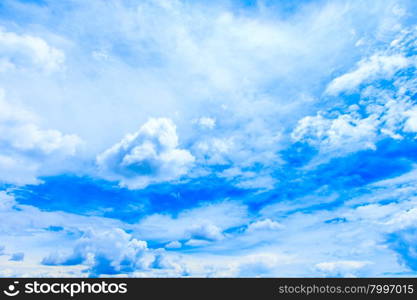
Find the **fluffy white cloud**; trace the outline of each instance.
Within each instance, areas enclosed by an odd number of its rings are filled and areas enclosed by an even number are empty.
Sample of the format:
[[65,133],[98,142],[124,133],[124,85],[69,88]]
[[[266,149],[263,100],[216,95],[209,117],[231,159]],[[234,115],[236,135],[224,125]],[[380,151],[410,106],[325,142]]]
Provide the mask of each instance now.
[[404,131],[409,132],[417,132],[417,107],[413,107],[413,108],[409,110],[404,112],[404,114],[407,118],[404,125]]
[[284,228],[285,227],[281,224],[277,222],[270,219],[265,219],[263,220],[257,221],[250,224],[249,225],[246,230],[246,232],[250,233],[260,231],[269,231],[280,230]]
[[119,181],[121,185],[133,189],[145,187],[151,183],[155,183],[175,180],[186,174],[193,163],[195,159],[187,150],[179,149],[177,132],[174,123],[168,119],[160,118],[158,119],[151,119],[140,128],[136,133],[127,135],[118,143],[98,156],[97,161],[102,176],[108,179]]
[[37,176],[46,170],[42,164],[49,160],[53,160],[60,157],[70,156],[74,155],[77,148],[81,142],[80,138],[73,134],[64,134],[58,130],[48,129],[42,129],[38,124],[39,120],[35,115],[23,108],[6,101],[4,91],[0,89],[0,181],[17,184],[37,183]]
[[221,229],[217,226],[209,223],[205,223],[207,224],[202,224],[194,225],[189,229],[187,231],[187,235],[188,233],[191,238],[191,239],[202,240],[220,240],[224,238],[224,236]]
[[0,143],[2,143],[4,147],[8,147],[20,152],[31,151],[36,151],[46,155],[56,151],[71,155],[75,153],[76,147],[80,142],[80,139],[75,135],[66,135],[57,130],[47,129],[42,129],[36,124],[37,120],[36,116],[24,109],[10,103],[5,100],[5,94],[3,90],[0,90]]
[[320,148],[320,150],[326,153],[338,151],[337,155],[341,155],[347,152],[351,152],[366,149],[375,149],[374,141],[376,141],[378,120],[372,115],[367,118],[359,118],[349,114],[341,114],[335,118],[326,118],[319,114],[315,116],[308,116],[300,120],[297,126],[292,133],[293,140],[298,141],[303,141]]
[[69,265],[84,264],[89,266],[89,270],[92,275],[107,274],[129,273],[135,270],[147,267],[155,258],[151,255],[147,255],[148,250],[147,243],[133,238],[123,230],[115,228],[109,231],[95,231],[91,230],[86,232],[77,242],[71,254],[67,255],[56,253],[44,258],[42,263],[46,265]]
[[47,71],[49,72],[58,70],[63,67],[63,64],[65,60],[65,56],[62,51],[51,46],[44,40],[40,38],[26,34],[19,35],[13,32],[7,32],[4,28],[0,28],[0,71],[7,71],[11,69],[19,69],[34,68]]
[[[377,5],[370,1],[346,7],[344,2],[314,4],[308,9],[296,9],[288,17],[289,22],[279,16],[271,17],[268,12],[260,7],[249,17],[235,10],[234,6],[176,1],[168,5],[160,1],[148,0],[121,4],[113,0],[106,2],[69,0],[75,4],[65,8],[61,4],[35,5],[37,14],[32,14],[32,6],[19,6],[23,15],[30,12],[35,26],[16,25],[16,31],[26,33],[14,35],[28,45],[27,37],[39,34],[48,45],[59,45],[66,55],[66,73],[51,77],[22,72],[17,75],[4,74],[0,79],[24,101],[36,108],[38,114],[47,119],[51,127],[70,132],[75,132],[88,142],[89,160],[127,132],[135,132],[139,122],[145,122],[149,116],[167,116],[176,122],[184,141],[192,134],[186,128],[191,120],[210,115],[210,119],[200,119],[206,128],[213,127],[212,120],[216,120],[212,135],[217,131],[225,132],[215,141],[224,140],[226,145],[234,137],[235,146],[225,145],[231,151],[226,155],[216,155],[208,150],[207,161],[213,162],[232,158],[232,162],[265,163],[275,162],[277,158],[274,154],[280,150],[275,134],[294,123],[291,119],[303,115],[316,104],[311,90],[328,77],[336,65],[350,65],[361,51],[352,47],[364,32],[384,31],[379,27],[394,17],[389,8],[394,0],[385,0]],[[59,61],[53,51],[44,47],[24,46],[36,49],[37,57]],[[210,147],[212,139],[204,137],[202,148]],[[213,147],[221,149],[225,146],[221,141]],[[84,24],[77,30],[73,29],[74,24]],[[100,21],[94,21],[97,14],[103,16]],[[373,20],[364,26],[362,19]],[[49,5],[54,7],[52,16]],[[48,68],[54,69],[52,62]]]
[[401,54],[387,55],[376,54],[367,59],[359,62],[357,68],[353,71],[336,78],[329,84],[326,90],[327,94],[336,95],[341,92],[346,91],[352,91],[363,83],[380,78],[389,79],[399,70],[407,67],[410,63],[409,59]]

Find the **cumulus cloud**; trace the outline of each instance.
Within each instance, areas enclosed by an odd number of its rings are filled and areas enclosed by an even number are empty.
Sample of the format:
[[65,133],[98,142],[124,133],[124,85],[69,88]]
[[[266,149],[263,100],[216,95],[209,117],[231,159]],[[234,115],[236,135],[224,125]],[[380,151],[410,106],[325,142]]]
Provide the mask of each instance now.
[[308,116],[300,120],[297,126],[292,133],[293,140],[298,141],[303,141],[320,148],[320,150],[326,153],[335,151],[339,151],[338,155],[349,152],[367,149],[375,149],[375,142],[377,134],[377,128],[378,122],[374,115],[367,118],[356,118],[350,114],[341,114],[335,118],[326,118],[319,114],[315,116]]
[[6,71],[12,69],[18,69],[35,68],[49,72],[61,69],[65,60],[65,56],[62,51],[49,45],[46,41],[38,37],[26,34],[20,35],[16,33],[7,31],[3,28],[0,28],[0,71]]
[[28,111],[12,104],[5,100],[5,94],[4,90],[0,90],[0,141],[5,147],[9,147],[17,151],[23,152],[36,151],[46,155],[56,151],[71,155],[75,153],[76,147],[80,142],[80,139],[75,135],[66,135],[57,130],[49,129],[42,129],[35,123],[38,121],[36,116]]
[[46,265],[70,265],[83,264],[88,265],[89,271],[92,275],[128,273],[147,267],[152,262],[154,258],[150,253],[146,242],[138,240],[134,238],[121,229],[115,228],[116,229],[105,231],[95,231],[91,230],[86,232],[77,242],[72,253],[68,254],[53,253],[43,259],[42,263]]
[[77,135],[71,134],[64,134],[58,130],[50,129],[42,129],[38,124],[39,121],[36,115],[23,108],[6,101],[4,91],[0,89],[0,143],[1,147],[0,154],[0,181],[17,184],[21,184],[34,183],[38,182],[37,175],[42,172],[42,167],[40,163],[58,157],[72,156],[82,141]]
[[176,131],[176,127],[172,121],[168,119],[161,118],[159,119],[151,119],[140,128],[136,133],[127,135],[118,143],[98,156],[97,161],[102,176],[108,179],[119,181],[121,185],[133,189],[142,188],[152,183],[162,182],[175,180],[186,174],[195,160],[191,153],[186,150],[178,148],[179,144]]

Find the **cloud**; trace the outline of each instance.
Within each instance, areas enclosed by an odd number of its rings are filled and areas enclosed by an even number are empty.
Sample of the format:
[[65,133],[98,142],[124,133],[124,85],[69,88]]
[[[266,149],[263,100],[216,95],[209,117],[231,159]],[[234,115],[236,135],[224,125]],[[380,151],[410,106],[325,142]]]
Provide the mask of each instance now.
[[6,101],[4,91],[0,89],[0,143],[1,147],[0,154],[0,181],[8,183],[19,184],[23,184],[38,183],[37,176],[46,170],[42,167],[41,162],[51,161],[60,157],[73,156],[77,148],[81,144],[81,140],[77,135],[71,134],[64,134],[58,130],[50,129],[42,129],[38,124],[39,120],[34,114],[23,108]]
[[159,118],[161,119],[151,119],[140,128],[136,133],[127,135],[118,143],[98,156],[97,161],[102,176],[108,179],[119,181],[121,185],[132,189],[143,188],[150,184],[155,183],[175,180],[186,174],[193,163],[195,159],[188,151],[178,148],[178,138],[175,125],[170,119]]
[[405,265],[412,270],[415,271],[417,270],[417,265],[416,261],[417,255],[417,248],[415,247],[416,237],[417,239],[416,230],[416,226],[413,227],[397,231],[390,234],[387,237],[389,247],[395,251],[398,255],[399,262]]
[[16,204],[15,199],[12,195],[10,195],[5,191],[0,191],[0,212],[4,211],[8,211]]
[[315,116],[308,116],[300,120],[297,126],[292,133],[292,137],[294,141],[301,141],[306,142],[314,146],[319,148],[322,152],[326,153],[338,151],[337,155],[342,155],[351,152],[367,149],[375,149],[375,144],[377,133],[378,121],[374,115],[367,118],[359,118],[349,114],[341,114],[332,119],[323,117],[319,114]]
[[353,274],[358,274],[358,272],[370,263],[366,261],[336,261],[332,262],[324,262],[316,264],[316,268],[321,272],[322,272],[328,276],[336,276],[349,277],[356,276]]
[[91,275],[128,273],[138,269],[145,268],[153,259],[153,257],[147,257],[148,251],[147,243],[133,238],[123,230],[116,228],[109,231],[88,231],[78,240],[71,254],[67,255],[62,255],[58,253],[54,253],[43,259],[42,264],[49,265],[66,265],[85,264],[89,266],[89,271]]
[[320,150],[317,161],[336,156],[344,156],[350,153],[369,149],[376,150],[376,144],[387,137],[396,140],[409,139],[416,131],[416,104],[409,96],[417,91],[414,77],[409,75],[416,73],[416,61],[411,50],[415,47],[410,45],[410,41],[417,39],[414,30],[404,30],[395,36],[393,42],[384,45],[382,53],[379,49],[367,58],[360,61],[356,70],[345,74],[333,80],[326,89],[326,93],[335,95],[343,91],[352,92],[352,96],[342,95],[338,98],[329,100],[332,104],[314,115],[304,117],[298,121],[291,134],[293,141],[298,142],[304,142]]
[[357,68],[353,71],[345,74],[332,80],[332,82],[327,86],[326,93],[332,95],[336,95],[343,91],[351,92],[360,85],[367,82],[381,78],[388,79],[392,77],[397,71],[405,68],[410,65],[409,59],[401,54],[387,55],[379,54],[375,54],[368,59],[358,62]]
[[414,107],[404,112],[404,115],[407,117],[404,126],[404,131],[407,132],[417,132],[417,107]]
[[7,32],[4,28],[0,28],[0,72],[16,69],[22,69],[33,68],[49,72],[60,70],[63,66],[65,59],[65,54],[60,50],[51,46],[44,40],[38,37],[26,34],[19,35],[13,32]]
[[218,226],[211,224],[199,224],[191,227],[187,232],[190,235],[191,239],[195,239],[212,240],[220,240],[224,238],[222,231]]
[[[71,1],[46,1],[41,5],[6,1],[1,19],[5,29],[0,31],[0,78],[9,98],[0,111],[0,180],[9,184],[38,183],[41,176],[45,183],[35,194],[31,187],[12,187],[6,192],[0,192],[0,219],[0,240],[7,240],[7,255],[0,257],[1,275],[122,276],[387,276],[413,272],[413,240],[398,232],[415,227],[415,174],[389,179],[409,170],[414,162],[415,115],[415,28],[405,26],[413,21],[413,4],[394,0],[372,1],[306,1],[290,3],[290,9],[281,3],[257,5],[248,8],[235,1],[230,4],[197,1]],[[73,175],[88,176],[92,183],[82,187],[82,196],[75,198],[64,190],[73,188]],[[10,253],[26,252],[24,263],[9,261]],[[99,203],[87,211],[76,206],[81,201]],[[66,183],[47,176],[69,173]],[[68,133],[73,133],[85,142],[80,149]],[[302,168],[308,162],[323,163],[320,169]],[[111,211],[118,219],[96,217]],[[368,185],[379,178],[391,180]],[[120,189],[112,183],[116,182],[129,189]],[[51,195],[47,189],[59,190]]]
[[280,230],[284,228],[285,227],[281,224],[277,222],[273,221],[269,219],[265,219],[263,220],[257,221],[252,223],[247,227],[246,232],[251,233],[261,231],[269,231]]
[[228,179],[230,183],[234,184],[237,187],[244,189],[257,189],[265,191],[266,190],[272,190],[277,181],[266,171],[244,171],[237,167],[232,167],[222,171],[217,174],[219,177]]
[[46,155],[55,151],[70,155],[75,154],[76,146],[80,143],[80,139],[75,135],[66,135],[57,130],[47,129],[42,129],[35,123],[38,121],[35,115],[24,109],[13,105],[5,100],[5,94],[3,90],[0,90],[0,134],[1,132],[0,142],[5,146],[17,151],[24,152],[34,151]]
[[165,248],[172,249],[178,249],[182,247],[182,246],[181,242],[177,241],[172,241],[168,243],[165,246]]
[[145,217],[136,225],[136,234],[144,239],[152,239],[166,242],[174,240],[199,239],[204,239],[209,241],[220,240],[224,238],[223,232],[228,229],[245,224],[247,217],[247,206],[234,202],[225,201],[213,204],[206,203],[194,208],[181,211],[178,215],[174,216],[166,214],[152,214]]
[[202,117],[196,120],[195,119],[195,123],[197,123],[201,128],[206,129],[211,129],[215,128],[216,124],[216,120],[212,118],[208,117]]

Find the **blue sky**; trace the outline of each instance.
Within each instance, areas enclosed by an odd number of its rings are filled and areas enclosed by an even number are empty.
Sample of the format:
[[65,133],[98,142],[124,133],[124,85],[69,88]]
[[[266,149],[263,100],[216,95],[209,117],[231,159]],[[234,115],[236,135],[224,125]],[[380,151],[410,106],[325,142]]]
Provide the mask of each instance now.
[[417,101],[417,35],[416,4],[407,0],[355,1],[239,1],[91,0],[40,1],[4,0],[0,8],[0,276],[24,276],[239,277],[414,276],[417,271]]

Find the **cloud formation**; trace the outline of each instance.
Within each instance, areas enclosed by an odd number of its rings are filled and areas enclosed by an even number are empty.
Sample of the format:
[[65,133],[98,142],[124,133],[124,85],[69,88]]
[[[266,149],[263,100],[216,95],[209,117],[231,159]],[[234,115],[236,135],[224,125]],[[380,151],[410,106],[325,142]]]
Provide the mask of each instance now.
[[5,0],[0,18],[0,80],[7,95],[0,100],[0,220],[0,240],[5,241],[0,254],[0,276],[382,276],[415,275],[416,208],[417,123],[416,6],[412,1],[400,0],[270,1],[213,1],[117,0],[16,1]]
[[178,179],[187,173],[195,159],[188,151],[178,148],[179,144],[176,128],[173,122],[168,119],[161,118],[159,119],[151,119],[140,128],[136,133],[127,135],[118,143],[98,156],[97,161],[101,174],[107,179],[119,181],[121,186],[125,186],[132,189],[139,188],[143,188],[152,183],[171,181]]
[[144,268],[148,264],[146,256],[148,250],[147,243],[133,238],[128,234],[122,230],[117,228],[109,231],[102,231],[98,232],[92,231],[87,231],[77,242],[71,254],[67,255],[62,255],[58,253],[54,253],[44,258],[41,262],[46,265],[70,265],[85,264],[89,266],[90,275],[108,274],[109,275],[123,273],[127,273]]
[[75,134],[66,134],[54,129],[43,129],[38,125],[39,119],[37,116],[25,109],[6,101],[5,91],[0,89],[0,143],[1,147],[0,154],[0,180],[4,182],[18,184],[25,184],[36,183],[38,174],[42,174],[43,171],[40,163],[53,160],[60,157],[73,156],[82,140]]
[[65,54],[60,50],[49,45],[46,41],[41,38],[27,34],[18,34],[13,32],[9,32],[3,28],[0,27],[0,72],[4,72],[17,69],[21,69],[34,68],[39,70],[49,72],[56,71],[63,68],[65,60]]

